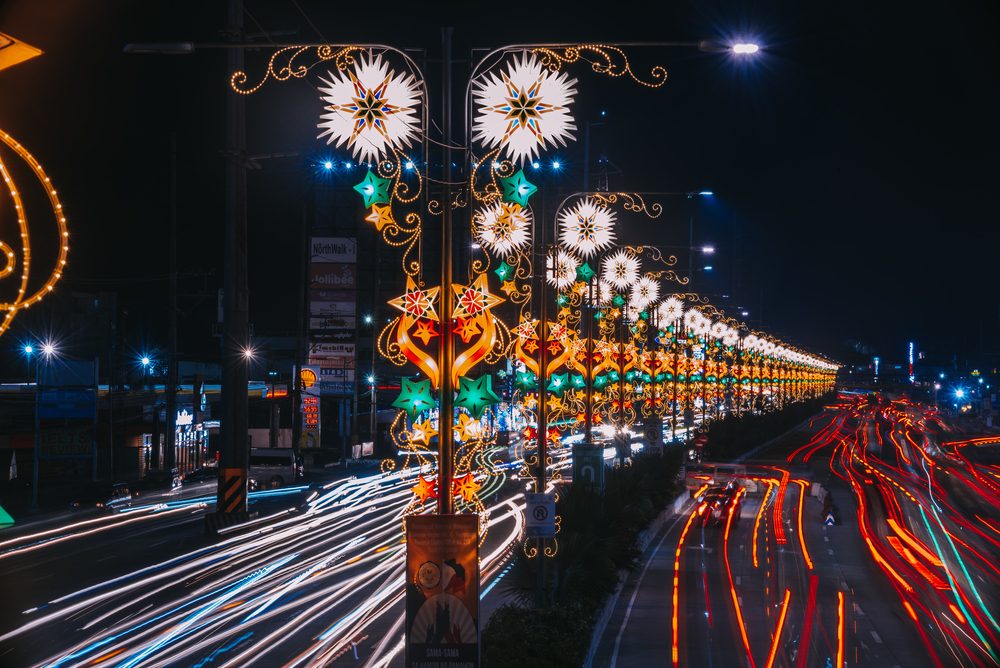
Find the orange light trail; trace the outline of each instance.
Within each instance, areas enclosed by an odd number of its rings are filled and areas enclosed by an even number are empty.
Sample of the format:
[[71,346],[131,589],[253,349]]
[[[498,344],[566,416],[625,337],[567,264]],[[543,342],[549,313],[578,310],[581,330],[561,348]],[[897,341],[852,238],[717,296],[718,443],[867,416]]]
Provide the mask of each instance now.
[[933,566],[943,566],[939,557],[931,552],[917,539],[901,526],[892,518],[888,518],[887,522],[890,528],[910,547],[930,562]]
[[750,648],[749,641],[737,593],[735,588],[730,566],[728,552],[728,543],[732,521],[736,504],[739,498],[745,490],[741,488],[735,499],[728,515],[723,540],[723,546],[724,560],[732,599],[741,635],[750,668],[755,668],[755,663]]
[[696,515],[693,509],[682,531],[675,553],[674,572],[672,600],[673,605],[672,614],[672,660],[675,668],[679,668],[679,612],[678,608],[679,590],[679,577],[681,556],[685,539]]
[[801,480],[795,480],[794,482],[800,485],[800,492],[798,510],[798,534],[804,560],[808,570],[813,570],[813,564],[806,545],[802,522],[804,499],[806,492],[806,482]]
[[837,657],[836,668],[844,668],[844,651],[845,641],[844,637],[845,625],[845,599],[843,591],[838,591],[838,610],[837,647]]
[[790,599],[790,589],[786,588],[777,624],[770,651],[764,668],[772,668],[775,660],[784,623]]
[[765,508],[768,497],[775,482],[769,479],[763,480],[768,486],[764,499],[761,504],[756,515],[755,520],[752,537],[752,553],[753,567],[758,568],[758,530],[762,515]]
[[782,545],[787,542],[782,519],[784,498],[787,488],[787,484],[791,474],[788,471],[776,468],[782,475],[774,505],[772,507],[773,521],[776,543]]

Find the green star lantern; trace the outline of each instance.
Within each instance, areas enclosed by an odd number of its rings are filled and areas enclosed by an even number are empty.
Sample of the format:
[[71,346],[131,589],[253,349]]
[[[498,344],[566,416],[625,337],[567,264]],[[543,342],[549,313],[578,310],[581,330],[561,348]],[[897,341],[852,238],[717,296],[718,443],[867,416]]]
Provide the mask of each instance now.
[[502,260],[500,264],[494,271],[497,276],[498,276],[501,281],[506,281],[512,277],[513,273],[513,267]]
[[365,208],[369,208],[376,203],[390,203],[389,187],[392,180],[380,178],[369,169],[364,179],[353,187],[364,199]]
[[577,279],[582,282],[588,282],[595,274],[594,270],[590,266],[585,260],[577,269]]
[[393,407],[404,409],[410,416],[414,420],[419,413],[435,407],[435,401],[431,393],[431,380],[415,381],[405,378],[401,378],[401,391],[396,400],[392,403]]
[[523,170],[519,170],[515,174],[510,177],[499,179],[504,190],[503,199],[505,201],[516,203],[523,207],[527,207],[529,198],[538,190],[537,186],[529,182],[524,175]]
[[564,391],[570,387],[569,378],[567,373],[561,374],[553,374],[547,387],[548,391],[552,392],[555,396],[563,397]]
[[516,376],[515,385],[520,389],[526,391],[531,391],[536,389],[537,385],[537,379],[533,373],[526,371],[521,372],[517,372]]
[[571,380],[571,386],[575,389],[585,389],[586,385],[583,375],[579,374],[572,374],[570,378]]
[[459,378],[459,388],[458,395],[454,402],[455,406],[465,408],[475,419],[480,419],[488,406],[498,403],[500,399],[492,389],[492,376],[488,374],[474,380],[464,376]]

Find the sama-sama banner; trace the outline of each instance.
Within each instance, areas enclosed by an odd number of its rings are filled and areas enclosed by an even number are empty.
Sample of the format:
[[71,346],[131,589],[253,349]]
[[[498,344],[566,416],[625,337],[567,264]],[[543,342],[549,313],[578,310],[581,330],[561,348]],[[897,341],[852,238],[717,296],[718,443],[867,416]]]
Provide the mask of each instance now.
[[479,668],[478,618],[479,614],[478,516],[473,514],[457,515],[411,515],[406,518],[407,553],[406,562],[406,668]]

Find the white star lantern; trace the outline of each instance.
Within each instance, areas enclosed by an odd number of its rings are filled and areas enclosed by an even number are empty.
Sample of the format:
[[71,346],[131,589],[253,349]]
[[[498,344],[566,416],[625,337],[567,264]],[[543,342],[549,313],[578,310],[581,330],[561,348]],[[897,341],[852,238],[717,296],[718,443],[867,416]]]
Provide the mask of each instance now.
[[643,277],[634,284],[630,292],[629,305],[639,311],[643,310],[657,299],[659,295],[659,285],[652,279],[647,277]]
[[670,325],[680,320],[684,314],[684,306],[682,301],[675,297],[671,296],[665,300],[658,306],[656,311],[659,322],[665,325]]
[[404,148],[410,146],[418,131],[419,108],[421,93],[414,75],[395,73],[378,54],[367,57],[362,54],[353,68],[337,74],[328,73],[330,80],[320,78],[325,85],[318,88],[327,110],[318,126],[322,131],[319,137],[327,137],[327,144],[346,145],[360,162],[377,161],[386,156],[391,148]]
[[627,250],[622,249],[603,259],[603,279],[619,290],[629,288],[637,281],[640,267],[639,259]]
[[545,67],[532,55],[525,52],[521,61],[515,56],[501,76],[489,72],[476,80],[474,94],[478,111],[474,124],[474,139],[490,148],[501,147],[505,155],[517,162],[533,159],[553,144],[565,145],[571,139],[576,128],[569,107],[576,92],[576,79],[570,79],[567,74],[552,71]]
[[561,213],[559,222],[561,242],[581,257],[589,258],[599,251],[609,248],[615,241],[614,229],[616,214],[590,197],[582,199],[573,207]]
[[531,213],[516,203],[498,202],[477,212],[474,218],[476,235],[480,242],[496,255],[506,257],[515,251],[526,246],[530,242]]
[[576,272],[580,262],[574,257],[565,251],[561,250],[554,255],[550,253],[547,259],[547,268],[546,277],[549,284],[561,289],[568,287],[574,284],[576,277]]

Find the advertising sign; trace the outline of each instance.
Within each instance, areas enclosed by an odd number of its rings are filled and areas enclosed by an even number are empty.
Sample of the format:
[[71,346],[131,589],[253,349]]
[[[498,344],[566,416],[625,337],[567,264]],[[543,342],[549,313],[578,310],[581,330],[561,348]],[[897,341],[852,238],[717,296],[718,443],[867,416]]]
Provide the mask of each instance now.
[[94,444],[94,426],[84,426],[79,428],[57,429],[44,429],[39,432],[39,458],[83,457],[91,457]]
[[355,345],[351,343],[319,342],[312,342],[309,347],[309,357],[349,357],[353,358],[355,354]]
[[348,329],[331,328],[315,329],[311,333],[312,340],[317,341],[350,342],[356,340],[356,330],[352,328]]
[[339,263],[316,263],[310,265],[309,274],[309,283],[310,289],[321,289],[335,291],[356,288],[356,265]]
[[550,493],[526,493],[525,523],[526,537],[531,538],[551,538],[555,536],[555,504],[554,495]]
[[345,317],[354,317],[356,306],[355,301],[337,302],[319,302],[315,301],[310,303],[310,313],[313,317],[318,316],[326,318]]
[[477,668],[479,664],[478,638],[479,592],[478,548],[478,516],[473,514],[456,515],[411,515],[406,518],[406,650],[405,667],[410,668]]
[[311,237],[310,256],[312,263],[357,263],[357,244],[355,238],[329,237]]
[[303,366],[299,373],[299,378],[301,393],[301,416],[302,422],[301,427],[300,448],[320,448],[320,368],[315,366]]

